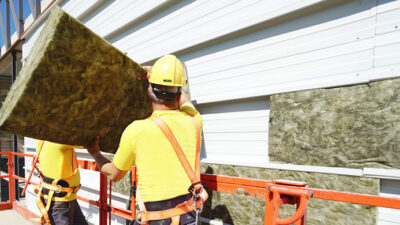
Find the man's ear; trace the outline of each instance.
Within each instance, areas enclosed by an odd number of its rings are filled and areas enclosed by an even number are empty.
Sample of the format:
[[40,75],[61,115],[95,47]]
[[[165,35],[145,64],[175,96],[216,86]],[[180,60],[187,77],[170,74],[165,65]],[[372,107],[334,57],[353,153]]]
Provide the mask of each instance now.
[[179,103],[182,95],[182,91],[178,94],[177,99],[178,104]]

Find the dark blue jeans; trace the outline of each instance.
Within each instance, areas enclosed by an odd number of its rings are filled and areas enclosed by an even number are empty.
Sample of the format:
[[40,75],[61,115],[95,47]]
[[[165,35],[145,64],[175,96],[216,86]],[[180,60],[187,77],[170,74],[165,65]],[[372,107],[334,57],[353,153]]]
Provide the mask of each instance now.
[[88,224],[83,214],[77,201],[78,200],[72,200],[74,201],[62,202],[52,202],[51,205],[49,212],[48,212],[50,220],[52,225],[88,225]]

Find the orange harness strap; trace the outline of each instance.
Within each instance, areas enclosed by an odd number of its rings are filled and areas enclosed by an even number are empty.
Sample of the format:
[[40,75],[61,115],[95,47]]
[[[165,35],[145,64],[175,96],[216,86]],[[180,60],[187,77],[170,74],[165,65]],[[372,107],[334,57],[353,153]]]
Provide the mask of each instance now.
[[[76,192],[80,189],[80,185],[75,187],[63,187],[57,184],[60,179],[54,179],[51,184],[43,181],[43,175],[37,167],[36,165],[38,161],[40,154],[44,144],[44,141],[41,140],[39,143],[39,149],[37,155],[33,160],[32,171],[37,170],[39,174],[41,181],[39,185],[35,187],[35,192],[37,193],[37,197],[36,201],[40,212],[40,218],[32,218],[31,220],[40,222],[41,224],[51,225],[50,216],[49,218],[48,212],[50,208],[51,203],[53,200],[53,196],[55,192],[59,193],[60,192],[67,192],[69,195]],[[73,165],[74,171],[72,175],[62,180],[66,181],[72,179],[78,170],[76,159],[75,151],[73,151]],[[47,203],[46,205],[42,199],[44,195],[42,192],[43,188],[49,189],[47,196]],[[29,181],[26,182],[29,183]]]
[[156,116],[153,116],[149,118],[154,121],[159,127],[165,135],[170,142],[176,152],[177,156],[186,172],[192,184],[192,185],[189,189],[190,192],[192,192],[193,197],[187,201],[177,205],[175,208],[165,210],[155,211],[147,211],[143,202],[140,197],[139,188],[136,194],[140,211],[137,213],[136,218],[137,222],[141,224],[148,224],[148,221],[157,220],[161,220],[171,218],[172,220],[172,225],[179,224],[179,216],[186,213],[194,211],[201,212],[203,207],[204,201],[206,201],[208,197],[208,194],[203,187],[200,181],[200,130],[197,122],[195,118],[191,117],[195,125],[196,129],[197,142],[196,145],[195,171],[194,172],[183,152],[178,142],[172,132],[168,126],[161,118]]

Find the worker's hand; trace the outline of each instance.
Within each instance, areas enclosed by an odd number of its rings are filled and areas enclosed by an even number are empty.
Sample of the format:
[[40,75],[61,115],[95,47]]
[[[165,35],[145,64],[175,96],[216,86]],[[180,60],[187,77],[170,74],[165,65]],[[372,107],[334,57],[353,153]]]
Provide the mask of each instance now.
[[189,98],[187,94],[182,91],[179,101],[179,108],[180,110],[181,106],[187,103],[190,103],[191,105],[191,100]]
[[153,66],[142,66],[142,68],[146,70],[147,74],[147,78],[151,77],[150,76],[150,74],[152,67]]
[[101,151],[100,150],[100,149],[98,145],[99,143],[99,136],[96,136],[95,140],[89,145],[85,146],[87,145],[84,146],[92,156]]

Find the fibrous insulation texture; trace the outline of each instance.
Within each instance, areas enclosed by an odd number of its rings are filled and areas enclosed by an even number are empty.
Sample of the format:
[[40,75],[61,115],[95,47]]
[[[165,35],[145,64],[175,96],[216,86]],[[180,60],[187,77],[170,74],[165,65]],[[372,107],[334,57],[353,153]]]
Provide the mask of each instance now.
[[327,89],[319,89],[279,94],[271,96],[269,132],[269,159],[273,161],[303,165],[357,168],[385,168],[389,169],[400,168],[400,147],[399,143],[400,133],[400,78],[372,82],[367,84]]
[[135,120],[145,118],[151,114],[151,102],[147,95],[148,81],[139,79],[146,74],[144,69],[106,41],[91,31],[76,19],[72,17],[56,6],[49,17],[33,48],[10,91],[0,111],[0,129],[17,135],[24,136],[66,144],[77,145],[89,145],[98,134],[100,138],[100,147],[102,151],[113,152],[117,149],[120,137],[125,127]]

